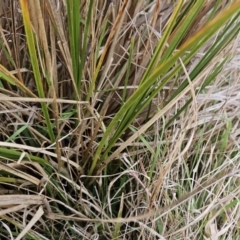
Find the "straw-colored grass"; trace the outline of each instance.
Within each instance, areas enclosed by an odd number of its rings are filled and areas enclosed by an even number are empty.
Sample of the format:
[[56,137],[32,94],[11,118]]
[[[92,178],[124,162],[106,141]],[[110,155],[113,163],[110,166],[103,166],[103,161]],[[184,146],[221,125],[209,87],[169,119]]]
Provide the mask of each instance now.
[[239,174],[240,166],[239,155],[240,137],[239,106],[240,99],[239,62],[240,1],[189,1],[83,0],[39,0],[1,0],[0,5],[0,205],[0,239],[168,239],[238,239],[240,235],[240,212],[239,203],[240,189]]

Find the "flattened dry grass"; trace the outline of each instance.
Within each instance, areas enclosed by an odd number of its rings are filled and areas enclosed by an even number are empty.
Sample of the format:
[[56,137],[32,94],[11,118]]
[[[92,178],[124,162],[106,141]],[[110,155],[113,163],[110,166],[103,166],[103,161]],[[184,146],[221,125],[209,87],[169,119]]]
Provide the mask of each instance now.
[[0,4],[0,203],[0,239],[238,239],[240,234],[239,183],[239,137],[240,133],[239,112],[239,17],[240,1],[175,1],[123,1],[79,0],[12,1],[2,0]]

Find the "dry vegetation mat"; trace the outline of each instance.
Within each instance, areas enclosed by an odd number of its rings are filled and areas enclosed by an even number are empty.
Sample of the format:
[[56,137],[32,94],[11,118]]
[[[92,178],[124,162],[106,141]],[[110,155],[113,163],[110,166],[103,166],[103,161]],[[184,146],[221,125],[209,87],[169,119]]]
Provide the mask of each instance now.
[[240,106],[240,83],[239,79],[240,47],[239,39],[240,25],[240,0],[188,0],[182,1],[150,0],[0,0],[0,239],[93,239],[175,239],[240,239],[240,159],[240,124],[239,120]]

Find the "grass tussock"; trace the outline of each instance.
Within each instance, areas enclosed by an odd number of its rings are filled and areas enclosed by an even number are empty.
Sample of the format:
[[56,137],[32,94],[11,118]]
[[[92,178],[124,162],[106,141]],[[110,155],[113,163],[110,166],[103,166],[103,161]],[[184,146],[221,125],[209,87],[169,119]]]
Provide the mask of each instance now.
[[0,4],[0,213],[0,239],[9,239],[238,239],[240,234],[239,197],[240,192],[239,181],[239,128],[239,29],[240,1],[154,1],[76,0],[42,1],[28,0],[13,1],[2,0]]

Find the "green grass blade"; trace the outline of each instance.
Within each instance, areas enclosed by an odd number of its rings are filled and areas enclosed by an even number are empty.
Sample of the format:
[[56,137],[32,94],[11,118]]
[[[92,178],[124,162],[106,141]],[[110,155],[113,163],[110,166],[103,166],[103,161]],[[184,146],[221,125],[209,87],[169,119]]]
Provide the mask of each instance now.
[[77,84],[76,84],[78,87],[81,82],[79,84],[79,71],[80,61],[79,57],[80,49],[80,12],[80,1],[78,0],[68,0],[66,1],[67,5],[68,21],[69,31],[69,37],[71,56],[72,60],[72,64],[74,79]]
[[128,84],[130,72],[131,62],[133,57],[134,43],[134,38],[132,38],[131,41],[129,55],[128,61],[128,65],[127,72],[124,85],[122,100],[122,104],[124,104],[126,98],[127,90],[126,88]]
[[[43,91],[42,79],[39,68],[38,60],[36,51],[35,46],[35,41],[33,33],[31,26],[30,18],[28,8],[28,4],[26,0],[22,0],[20,1],[23,14],[23,18],[26,35],[28,46],[30,56],[34,75],[35,81],[37,88],[38,93],[40,98],[44,98],[45,96],[44,89]],[[48,111],[47,104],[42,102],[41,105],[43,113],[46,123],[49,135],[52,143],[55,141],[55,137],[51,125],[50,117]]]

